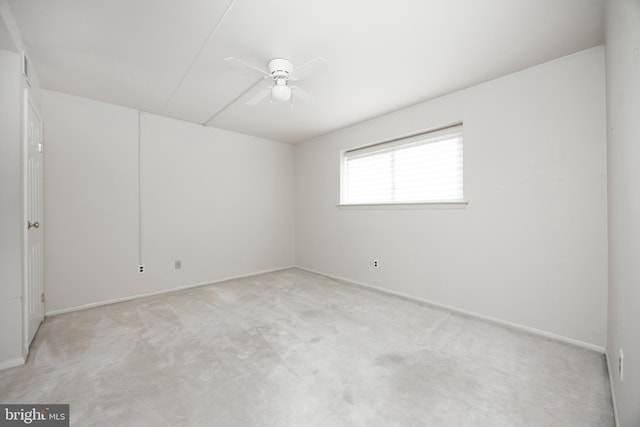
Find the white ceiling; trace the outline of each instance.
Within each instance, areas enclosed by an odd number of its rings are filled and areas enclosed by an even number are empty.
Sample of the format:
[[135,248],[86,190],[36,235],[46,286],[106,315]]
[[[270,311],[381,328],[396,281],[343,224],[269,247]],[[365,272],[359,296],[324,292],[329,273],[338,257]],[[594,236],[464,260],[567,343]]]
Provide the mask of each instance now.
[[[308,0],[8,0],[44,88],[103,101],[199,123],[286,142],[298,142],[376,116],[603,43],[603,0],[398,0],[392,1]],[[264,68],[271,58],[284,57],[299,65],[321,55],[329,64],[329,75],[322,79],[300,80],[297,84],[312,96],[313,103],[295,103],[292,109],[288,104],[267,101],[251,107],[245,104],[260,76],[240,73],[223,61],[230,55]]]

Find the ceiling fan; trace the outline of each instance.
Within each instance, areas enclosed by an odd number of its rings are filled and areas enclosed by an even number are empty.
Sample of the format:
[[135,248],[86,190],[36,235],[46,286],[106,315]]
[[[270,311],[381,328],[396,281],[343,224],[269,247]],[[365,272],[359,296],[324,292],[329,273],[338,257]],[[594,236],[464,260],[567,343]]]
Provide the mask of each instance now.
[[246,105],[255,105],[269,97],[272,103],[274,100],[283,102],[290,101],[291,106],[293,106],[293,93],[296,98],[306,102],[310,102],[310,96],[301,88],[290,83],[318,76],[324,74],[328,71],[328,64],[323,58],[318,57],[304,64],[296,69],[291,61],[283,58],[276,58],[269,61],[266,69],[264,69],[240,60],[234,57],[229,57],[224,60],[230,65],[252,72],[255,76],[256,72],[265,79],[270,81],[268,86],[263,86],[257,85],[260,89],[247,101]]

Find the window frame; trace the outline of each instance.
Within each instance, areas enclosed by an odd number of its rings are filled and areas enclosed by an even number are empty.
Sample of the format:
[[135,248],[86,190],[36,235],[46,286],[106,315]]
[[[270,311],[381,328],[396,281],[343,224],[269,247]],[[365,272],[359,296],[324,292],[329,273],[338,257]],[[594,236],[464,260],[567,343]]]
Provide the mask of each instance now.
[[[394,146],[401,147],[405,145],[415,144],[417,138],[424,136],[428,139],[428,134],[436,134],[454,128],[460,128],[459,132],[463,133],[463,122],[458,122],[448,125],[412,133],[393,138],[359,146],[349,148],[340,151],[340,171],[338,202],[337,207],[345,209],[381,209],[385,210],[442,209],[464,209],[469,204],[466,198],[464,180],[464,137],[462,143],[462,148],[463,152],[462,159],[462,200],[424,201],[396,202],[381,202],[347,203],[344,202],[344,194],[346,186],[346,171],[347,153],[364,150],[378,146],[381,146],[380,152],[385,149],[381,147],[387,145],[391,148]],[[374,152],[379,150],[371,150]]]

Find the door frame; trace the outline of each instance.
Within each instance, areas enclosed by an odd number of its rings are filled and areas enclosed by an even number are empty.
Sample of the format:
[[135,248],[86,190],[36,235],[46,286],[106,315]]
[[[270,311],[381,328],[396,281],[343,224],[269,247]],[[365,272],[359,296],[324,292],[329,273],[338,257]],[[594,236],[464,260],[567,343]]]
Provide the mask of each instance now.
[[[23,234],[22,235],[22,274],[23,278],[22,291],[22,310],[23,318],[22,327],[23,357],[26,363],[29,352],[30,345],[29,334],[29,292],[28,269],[28,256],[29,251],[28,242],[28,230],[26,226],[27,222],[31,220],[28,216],[28,149],[28,131],[27,126],[30,107],[40,122],[42,130],[43,126],[42,116],[38,107],[32,100],[31,91],[28,85],[23,89],[23,105],[21,129],[22,143],[22,192],[23,196],[22,219]],[[42,231],[42,250],[44,254],[44,228]],[[44,212],[44,196],[41,201],[42,205],[42,212]],[[44,293],[44,273],[42,279],[42,287]],[[44,257],[42,257],[42,268],[44,272]],[[45,306],[43,301],[43,318]],[[44,162],[42,163],[43,169],[44,172]],[[37,220],[44,222],[41,218]],[[44,173],[43,174],[43,183],[44,181]]]

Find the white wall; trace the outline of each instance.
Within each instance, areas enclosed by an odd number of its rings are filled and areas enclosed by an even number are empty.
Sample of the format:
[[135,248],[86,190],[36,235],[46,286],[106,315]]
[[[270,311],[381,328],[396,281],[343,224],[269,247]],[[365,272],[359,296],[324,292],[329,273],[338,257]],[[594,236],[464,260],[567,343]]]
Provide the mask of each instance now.
[[[183,283],[200,283],[223,278],[292,266],[294,262],[294,188],[294,147],[286,144],[152,115],[144,114],[142,123],[143,219],[143,260],[149,269],[150,280],[168,287]],[[182,260],[182,268],[178,273],[174,269],[174,261],[178,259]]]
[[135,268],[138,263],[138,111],[43,90],[43,110],[45,149],[45,276],[46,312],[141,293]]
[[[607,292],[604,49],[597,47],[396,112],[299,144],[297,152],[296,264],[304,268],[401,293],[557,335],[600,349],[605,347]],[[464,180],[467,209],[386,210],[336,208],[339,198],[339,158],[342,150],[460,121],[464,122]],[[380,268],[372,268],[372,259],[380,259]]]
[[[44,90],[43,99],[47,163],[45,171],[45,217],[47,221],[45,248],[47,313],[258,272],[287,267],[293,265],[293,147],[286,144],[201,126],[145,113],[141,113],[141,206],[138,197],[138,111]],[[139,207],[142,213],[141,247],[146,273],[140,276],[136,270],[139,260]],[[174,270],[175,259],[182,259],[182,270]]]
[[22,229],[23,214],[22,203],[22,169],[20,120],[21,105],[20,56],[16,53],[0,49],[0,123],[0,324],[2,328],[0,335],[0,368],[21,363],[22,354]]
[[[608,146],[609,255],[609,307],[607,352],[620,427],[640,426],[640,265],[637,258],[640,253],[640,2],[628,0],[613,0],[607,2],[606,51]],[[618,349],[624,350],[624,383],[618,376]]]

